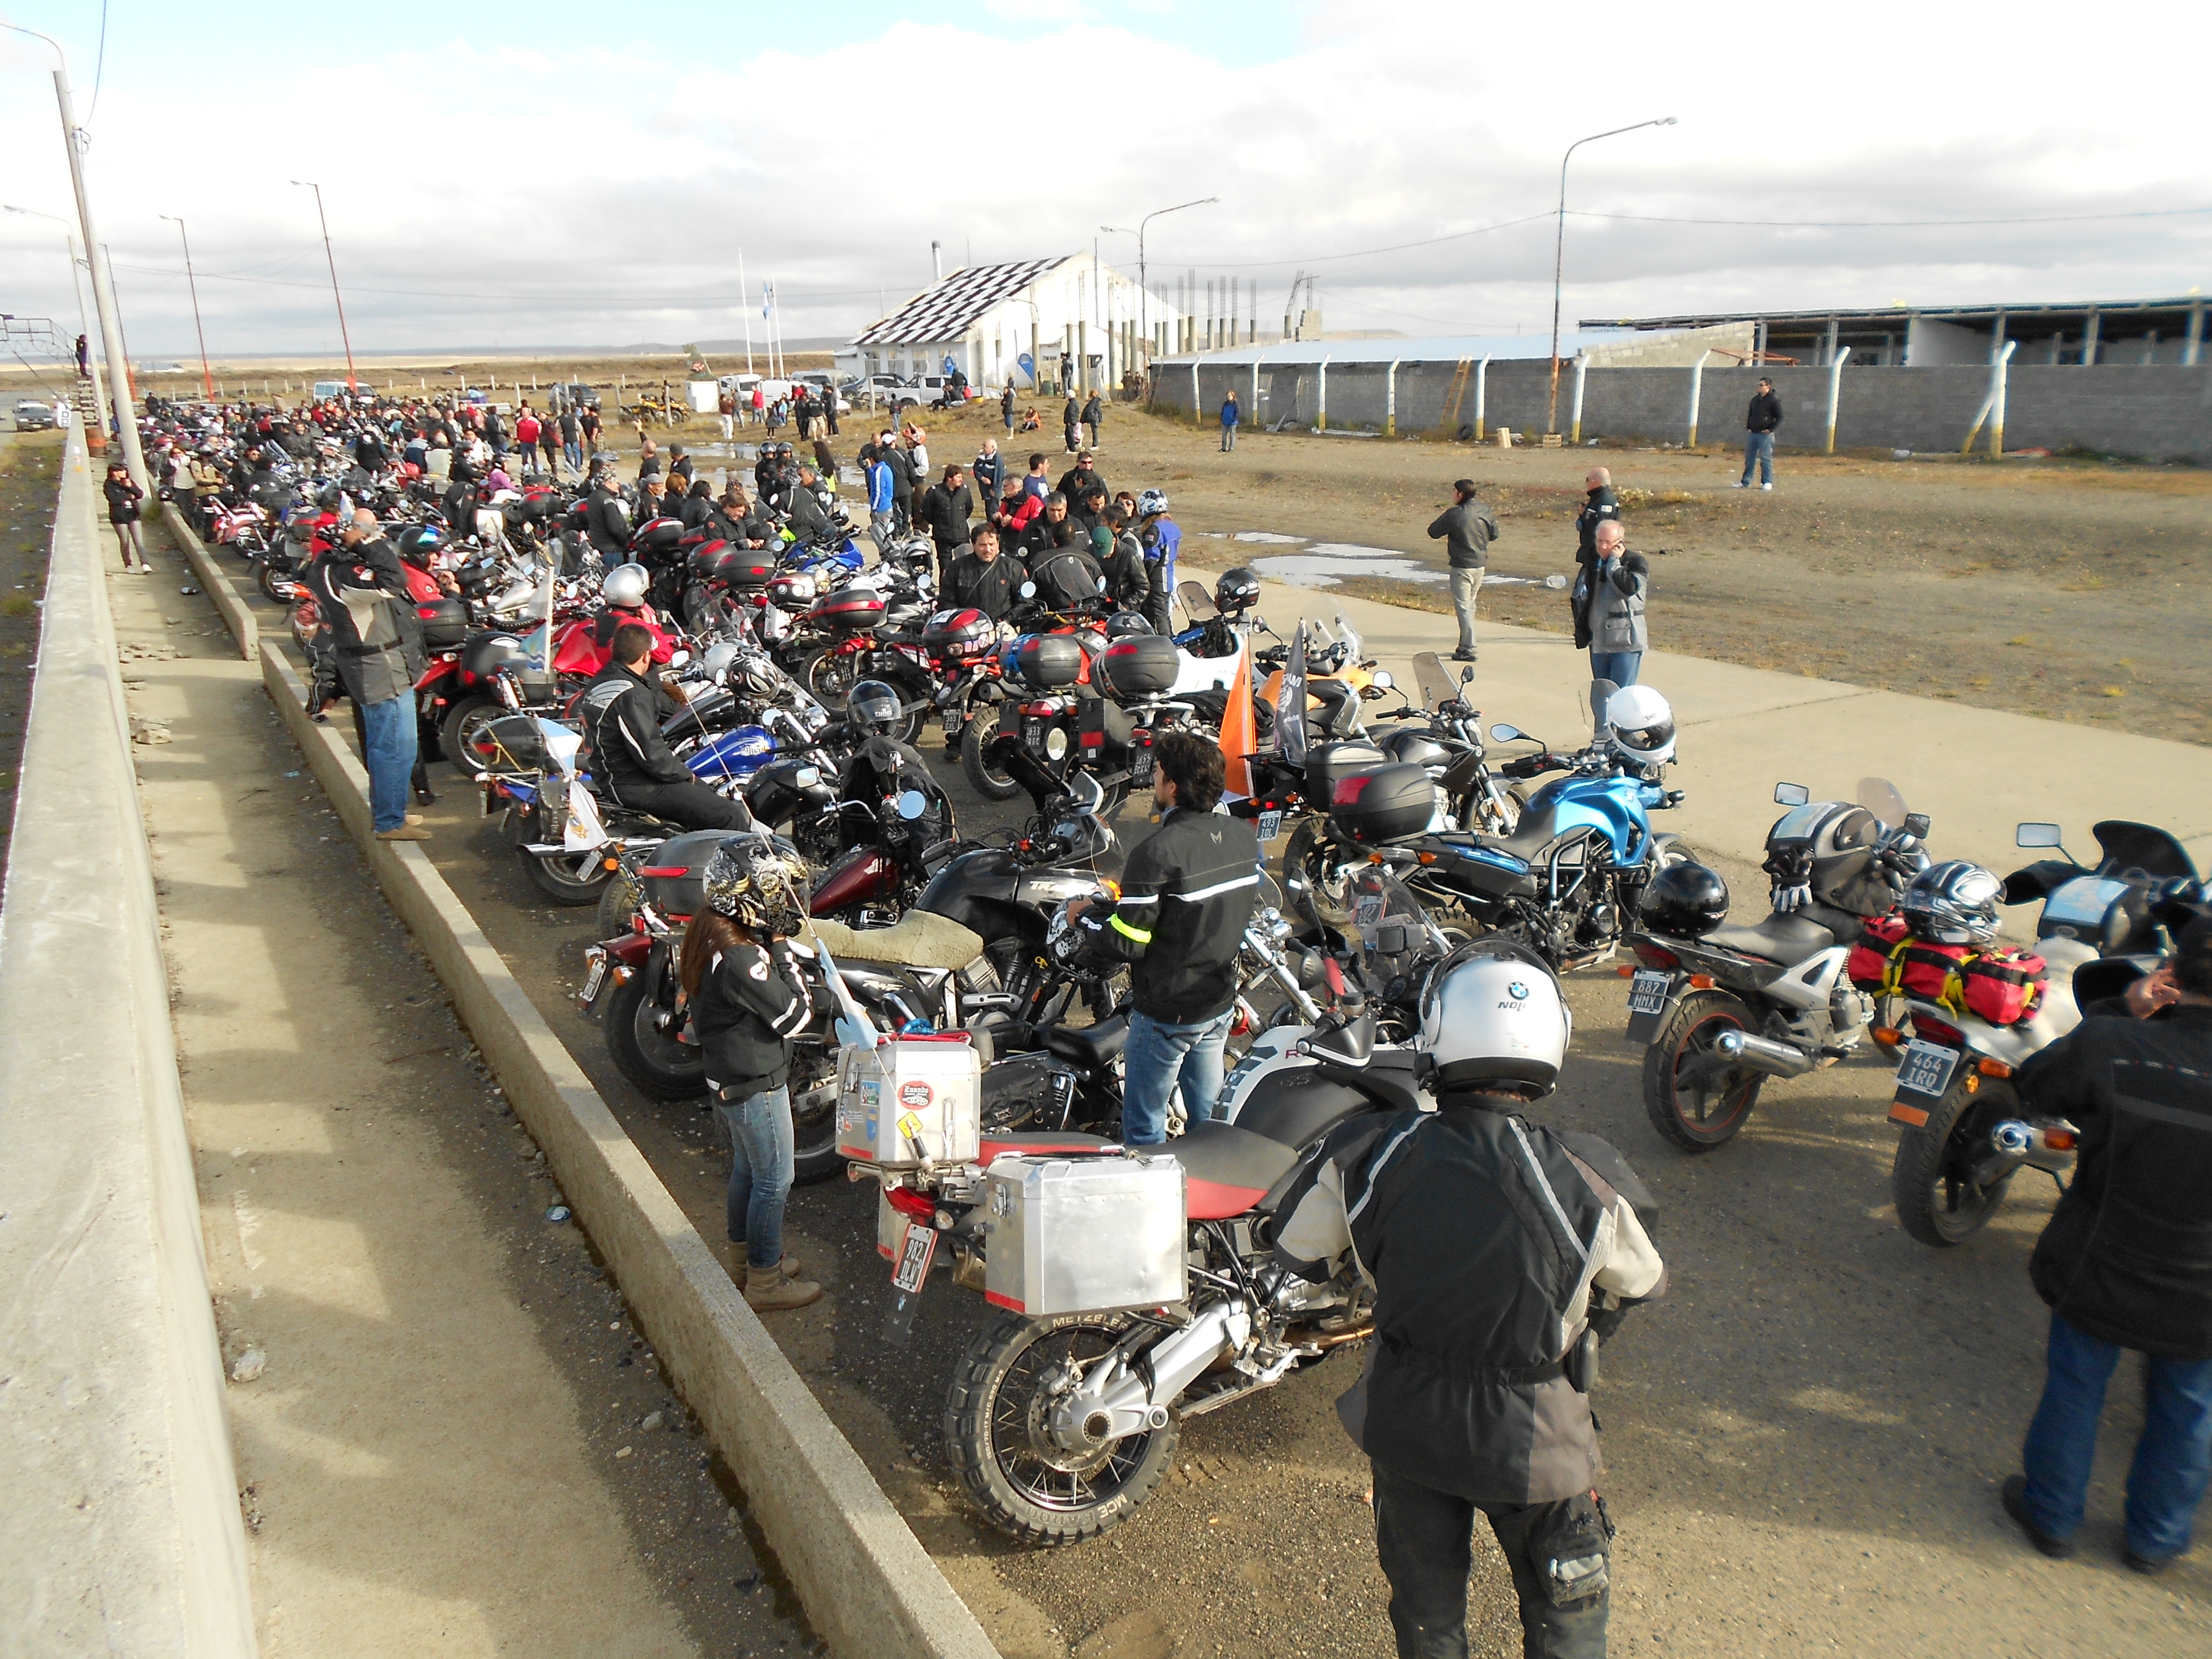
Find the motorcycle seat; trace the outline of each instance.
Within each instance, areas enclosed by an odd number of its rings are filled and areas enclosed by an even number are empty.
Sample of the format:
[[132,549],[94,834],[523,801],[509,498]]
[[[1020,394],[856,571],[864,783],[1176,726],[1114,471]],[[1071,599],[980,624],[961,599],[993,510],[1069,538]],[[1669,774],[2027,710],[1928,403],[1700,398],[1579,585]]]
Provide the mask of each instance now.
[[1187,1213],[1191,1219],[1217,1219],[1242,1215],[1255,1207],[1297,1161],[1296,1151],[1277,1141],[1225,1122],[1205,1121],[1191,1124],[1184,1135],[1164,1146],[1183,1165],[1187,1179]]
[[856,930],[833,921],[813,919],[799,937],[809,945],[818,938],[839,961],[865,962],[941,969],[960,969],[982,954],[982,939],[963,925],[933,913],[912,908],[888,928]]
[[1047,1052],[1071,1063],[1094,1072],[1103,1072],[1122,1054],[1128,1038],[1128,1020],[1127,1013],[1119,1013],[1085,1027],[1052,1026],[1039,1028]]
[[1725,923],[1703,937],[1702,942],[1787,965],[1797,963],[1839,942],[1833,932],[1819,922],[1802,915],[1774,913],[1753,927]]

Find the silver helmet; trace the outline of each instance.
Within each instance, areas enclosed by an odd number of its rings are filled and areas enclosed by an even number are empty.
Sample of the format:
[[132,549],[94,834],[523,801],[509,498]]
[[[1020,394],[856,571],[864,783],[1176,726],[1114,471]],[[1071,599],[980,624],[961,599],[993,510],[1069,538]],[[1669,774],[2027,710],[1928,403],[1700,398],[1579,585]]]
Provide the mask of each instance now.
[[1532,950],[1494,935],[1462,947],[1435,966],[1421,994],[1419,1048],[1432,1057],[1438,1094],[1468,1089],[1516,1093],[1532,1101],[1553,1091],[1571,1036],[1571,1018],[1552,969]]
[[1963,860],[1951,860],[1932,866],[1915,878],[1902,901],[1901,908],[1913,938],[1932,944],[1986,946],[1995,939],[1999,923],[1997,907],[2003,884],[1988,870]]
[[650,576],[644,566],[633,562],[625,562],[616,566],[606,574],[602,584],[602,595],[608,605],[626,609],[634,609],[644,604],[649,586]]

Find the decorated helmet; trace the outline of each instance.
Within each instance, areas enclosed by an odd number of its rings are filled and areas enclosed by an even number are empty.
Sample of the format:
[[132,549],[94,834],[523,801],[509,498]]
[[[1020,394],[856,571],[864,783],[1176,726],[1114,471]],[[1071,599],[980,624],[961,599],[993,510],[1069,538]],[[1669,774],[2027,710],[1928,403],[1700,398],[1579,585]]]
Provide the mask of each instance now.
[[902,719],[902,702],[896,689],[879,680],[864,680],[853,686],[846,702],[846,720],[855,734],[888,736],[899,726]]
[[760,936],[785,937],[797,933],[809,913],[810,894],[808,871],[803,860],[763,836],[738,836],[722,841],[708,861],[702,883],[707,907]]
[[607,605],[625,609],[635,609],[644,605],[649,585],[649,574],[643,566],[634,562],[626,562],[616,566],[605,574],[602,586],[602,594]]
[[1914,878],[1900,905],[1912,937],[1931,944],[1985,946],[1995,939],[1998,926],[1997,905],[2003,885],[1990,871],[1963,860],[1951,860],[1932,866]]
[[1538,1099],[1553,1091],[1571,1034],[1571,1018],[1552,969],[1529,948],[1496,935],[1462,946],[1437,965],[1421,994],[1419,1045],[1435,1061],[1435,1085],[1440,1095],[1457,1090],[1483,1090]]
[[1606,706],[1605,719],[1611,730],[1611,745],[1622,758],[1634,764],[1655,766],[1673,759],[1675,751],[1676,727],[1671,708],[1666,698],[1652,688],[1634,684],[1613,691]]
[[395,539],[399,555],[405,562],[427,568],[431,560],[446,548],[447,539],[442,527],[433,522],[410,526],[401,531]]
[[1137,499],[1137,511],[1139,515],[1152,515],[1166,512],[1169,507],[1168,498],[1164,491],[1155,488],[1144,490]]
[[1651,932],[1676,938],[1700,938],[1724,923],[1730,902],[1726,884],[1718,872],[1703,865],[1686,860],[1668,865],[1651,879],[1644,892],[1638,915],[1639,924]]

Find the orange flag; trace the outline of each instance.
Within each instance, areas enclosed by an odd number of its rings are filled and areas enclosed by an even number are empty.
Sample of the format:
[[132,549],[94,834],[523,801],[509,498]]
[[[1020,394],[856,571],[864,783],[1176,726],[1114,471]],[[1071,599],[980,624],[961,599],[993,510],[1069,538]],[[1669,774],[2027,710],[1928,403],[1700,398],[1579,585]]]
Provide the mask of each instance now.
[[1227,704],[1221,723],[1219,742],[1225,761],[1225,794],[1231,799],[1249,799],[1252,793],[1248,758],[1257,748],[1249,645],[1247,640],[1240,650],[1238,665],[1229,689]]

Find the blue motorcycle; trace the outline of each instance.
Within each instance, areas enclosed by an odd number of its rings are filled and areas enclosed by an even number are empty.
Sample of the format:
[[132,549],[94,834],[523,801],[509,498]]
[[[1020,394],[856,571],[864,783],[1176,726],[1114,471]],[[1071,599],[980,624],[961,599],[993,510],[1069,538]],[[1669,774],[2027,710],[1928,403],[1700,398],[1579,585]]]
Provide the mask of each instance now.
[[[1334,787],[1327,835],[1310,844],[1313,868],[1283,872],[1285,890],[1304,894],[1317,921],[1368,929],[1383,919],[1362,914],[1364,900],[1345,879],[1360,864],[1379,860],[1446,928],[1501,933],[1526,944],[1561,972],[1609,957],[1640,905],[1647,882],[1665,865],[1686,856],[1673,835],[1653,831],[1650,813],[1679,805],[1684,794],[1661,787],[1662,767],[1632,763],[1608,744],[1561,755],[1539,741],[1539,751],[1507,761],[1495,769],[1500,775],[1524,781],[1560,773],[1530,793],[1514,831],[1504,837],[1470,833],[1449,820],[1444,796],[1421,767],[1399,764],[1340,780]],[[1499,744],[1522,740],[1528,735],[1501,723],[1490,734]],[[1341,894],[1349,907],[1334,915],[1326,910],[1330,893]]]

